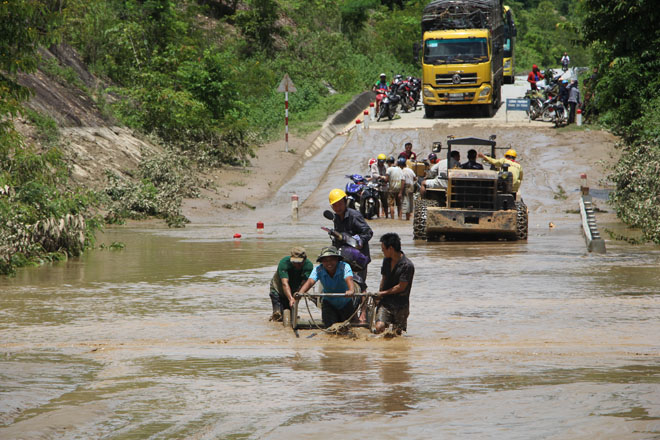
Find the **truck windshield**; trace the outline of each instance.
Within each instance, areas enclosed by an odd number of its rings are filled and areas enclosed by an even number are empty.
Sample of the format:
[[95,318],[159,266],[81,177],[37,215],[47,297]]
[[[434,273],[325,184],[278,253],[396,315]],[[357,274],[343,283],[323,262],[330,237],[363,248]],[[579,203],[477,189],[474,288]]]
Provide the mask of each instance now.
[[467,63],[478,63],[488,61],[488,47],[486,38],[466,38],[464,39],[432,39],[426,40],[424,48],[424,64],[430,64]]

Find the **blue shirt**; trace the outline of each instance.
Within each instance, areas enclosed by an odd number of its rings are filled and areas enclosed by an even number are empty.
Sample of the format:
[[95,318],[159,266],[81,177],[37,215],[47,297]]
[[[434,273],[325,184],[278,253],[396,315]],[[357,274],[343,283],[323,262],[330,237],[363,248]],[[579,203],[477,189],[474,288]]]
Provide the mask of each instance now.
[[[315,281],[320,281],[323,287],[323,293],[345,293],[348,289],[348,285],[346,281],[346,277],[352,277],[353,273],[351,268],[347,263],[340,261],[337,266],[334,277],[331,277],[322,264],[315,266],[309,277]],[[335,307],[340,309],[344,307],[352,301],[352,298],[334,297],[330,298],[326,297],[322,300],[328,302]]]

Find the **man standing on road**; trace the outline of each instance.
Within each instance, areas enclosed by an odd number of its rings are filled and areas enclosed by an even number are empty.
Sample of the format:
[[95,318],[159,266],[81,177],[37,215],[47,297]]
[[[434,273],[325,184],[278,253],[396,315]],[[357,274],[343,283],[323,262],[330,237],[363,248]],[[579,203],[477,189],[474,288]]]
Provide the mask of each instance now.
[[394,209],[396,205],[399,221],[402,217],[401,205],[402,201],[402,183],[403,179],[402,168],[395,164],[392,164],[387,170],[387,178],[389,190],[388,197],[388,206],[390,210],[390,215],[393,220],[394,218]]
[[[356,248],[370,260],[369,241],[373,237],[373,232],[359,211],[347,207],[346,193],[340,189],[333,189],[329,195],[329,201],[334,212],[333,222],[335,231],[341,233],[346,233],[353,237],[357,237],[358,244]],[[366,291],[367,270],[368,262],[362,271],[357,274],[360,278],[357,283],[363,283]]]
[[381,249],[385,257],[381,269],[381,280],[378,295],[379,302],[376,313],[375,333],[382,333],[390,324],[398,335],[407,330],[407,319],[409,315],[409,298],[414,276],[414,264],[402,253],[400,237],[395,233],[386,233],[380,239]]
[[350,265],[343,261],[340,253],[333,245],[322,249],[321,253],[317,259],[321,264],[313,268],[309,277],[300,289],[299,294],[303,294],[310,290],[319,279],[323,287],[323,293],[344,293],[345,297],[323,297],[322,302],[322,319],[325,326],[328,327],[338,322],[342,322],[347,320],[352,316],[355,311],[355,305],[353,299],[355,288],[353,281],[353,273]]
[[569,90],[569,94],[568,101],[570,108],[568,122],[570,124],[574,123],[575,119],[576,109],[580,103],[580,94],[578,86],[578,82],[575,78],[571,83]]
[[371,176],[370,180],[376,182],[378,185],[380,204],[385,218],[388,218],[388,196],[387,173],[387,166],[385,163],[387,159],[386,155],[381,153],[377,157],[377,161],[371,167],[370,172]]
[[413,195],[417,178],[415,172],[410,168],[406,166],[406,160],[401,156],[398,161],[399,166],[402,170],[402,175],[403,179],[401,192],[402,198],[402,209],[405,214],[406,221],[410,220],[410,216],[414,209]]
[[270,295],[273,311],[270,321],[281,321],[284,309],[292,310],[295,300],[293,296],[293,292],[297,291],[300,287],[309,277],[313,268],[311,261],[307,259],[305,249],[301,247],[295,247],[291,249],[291,255],[281,259],[278,265],[276,272],[271,280],[270,287]]
[[478,157],[481,158],[499,170],[504,164],[508,164],[508,169],[512,174],[513,183],[512,184],[513,188],[512,189],[514,193],[518,193],[523,177],[523,171],[521,165],[516,161],[517,155],[516,151],[512,149],[506,151],[504,158],[500,159],[494,159],[479,152]]
[[532,68],[532,70],[529,74],[527,80],[530,84],[531,90],[538,90],[537,85],[537,81],[543,80],[544,76],[540,71],[537,65],[535,63]]

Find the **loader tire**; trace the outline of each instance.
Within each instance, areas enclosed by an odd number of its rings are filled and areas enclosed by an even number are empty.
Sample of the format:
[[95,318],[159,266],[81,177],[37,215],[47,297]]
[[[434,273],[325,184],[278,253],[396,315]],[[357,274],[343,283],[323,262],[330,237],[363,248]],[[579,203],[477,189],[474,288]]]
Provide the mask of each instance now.
[[527,240],[528,236],[528,211],[527,207],[522,200],[520,201],[516,201],[515,204],[517,211],[517,240]]
[[427,220],[427,207],[436,207],[440,204],[435,200],[422,198],[419,192],[414,194],[414,206],[415,206],[413,218],[413,239],[418,240],[427,240],[426,226]]

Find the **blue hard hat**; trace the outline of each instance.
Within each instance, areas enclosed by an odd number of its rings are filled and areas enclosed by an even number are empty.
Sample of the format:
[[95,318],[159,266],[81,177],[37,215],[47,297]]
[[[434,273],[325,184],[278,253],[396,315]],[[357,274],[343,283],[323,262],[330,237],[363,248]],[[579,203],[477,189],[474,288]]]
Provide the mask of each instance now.
[[398,165],[404,165],[406,162],[406,158],[401,156],[402,157],[399,157],[397,161]]

